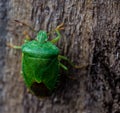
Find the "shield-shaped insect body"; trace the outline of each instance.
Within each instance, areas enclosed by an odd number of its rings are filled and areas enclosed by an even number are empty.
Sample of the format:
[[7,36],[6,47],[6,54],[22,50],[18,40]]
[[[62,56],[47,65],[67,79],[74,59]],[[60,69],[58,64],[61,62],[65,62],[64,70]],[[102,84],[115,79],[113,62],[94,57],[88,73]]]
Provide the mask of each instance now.
[[58,58],[59,52],[58,46],[57,48],[52,42],[43,40],[43,39],[47,39],[47,33],[42,31],[41,30],[42,36],[40,33],[39,35],[41,36],[37,37],[37,40],[30,41],[22,45],[22,54],[23,52],[22,59],[22,70],[24,79],[27,86],[30,90],[31,91],[37,96],[42,96],[49,95],[50,92],[55,88],[57,80],[58,80],[59,74],[58,76],[59,70],[59,62]]

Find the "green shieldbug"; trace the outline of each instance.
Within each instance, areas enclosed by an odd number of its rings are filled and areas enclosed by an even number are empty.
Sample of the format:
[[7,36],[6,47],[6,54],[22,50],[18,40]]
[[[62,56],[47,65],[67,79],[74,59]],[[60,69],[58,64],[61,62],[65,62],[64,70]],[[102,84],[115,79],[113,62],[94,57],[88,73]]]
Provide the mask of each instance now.
[[63,29],[63,24],[60,24],[55,30],[58,36],[57,37],[50,41],[48,41],[48,33],[47,35],[46,31],[39,31],[35,39],[31,41],[28,37],[26,38],[25,43],[21,46],[8,45],[11,46],[13,48],[22,50],[22,74],[26,85],[32,93],[33,93],[37,96],[40,97],[49,95],[54,89],[58,80],[59,76],[59,71],[60,67],[65,68],[63,69],[67,70],[67,67],[63,65],[60,61],[62,59],[67,60],[67,58],[63,56],[59,55],[60,54],[60,50],[59,49],[54,43],[58,41],[59,40],[61,36],[59,31],[62,29]]

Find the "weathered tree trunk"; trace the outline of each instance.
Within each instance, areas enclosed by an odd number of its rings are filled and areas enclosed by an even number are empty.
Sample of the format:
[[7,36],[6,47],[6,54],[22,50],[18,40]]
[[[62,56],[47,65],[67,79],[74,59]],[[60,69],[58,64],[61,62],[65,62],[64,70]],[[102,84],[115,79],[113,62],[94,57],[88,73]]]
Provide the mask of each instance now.
[[[0,113],[119,113],[120,111],[120,57],[120,0],[0,0]],[[21,51],[14,50],[6,46],[7,43],[12,43],[16,45],[21,45],[23,40],[23,34],[22,32],[26,30],[33,38],[35,35],[31,30],[24,26],[21,26],[17,23],[12,21],[16,19],[28,24],[36,30],[45,29],[43,30],[49,31],[53,29],[58,25],[63,22],[65,25],[65,29],[62,33],[62,37],[57,45],[61,50],[61,54],[66,56],[73,61],[76,65],[89,65],[85,68],[75,69],[69,66],[69,72],[61,72],[61,76],[63,77],[62,82],[60,86],[51,96],[47,98],[39,99],[33,95],[28,93],[24,84],[23,77],[21,81],[20,69],[21,71]]]

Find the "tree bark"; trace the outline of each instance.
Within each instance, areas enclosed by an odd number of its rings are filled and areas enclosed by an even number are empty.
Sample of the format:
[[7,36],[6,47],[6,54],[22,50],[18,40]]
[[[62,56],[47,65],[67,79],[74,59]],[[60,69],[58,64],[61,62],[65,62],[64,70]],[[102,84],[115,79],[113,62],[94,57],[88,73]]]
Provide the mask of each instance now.
[[[120,57],[120,1],[118,0],[52,0],[0,0],[0,113],[119,113],[120,111]],[[22,45],[24,38],[23,31],[26,31],[34,38],[36,34],[27,27],[26,26],[22,26],[18,23],[14,22],[14,20],[18,20],[32,26],[35,30],[39,31],[40,29],[50,31],[58,25],[63,22],[65,25],[65,30],[61,32],[62,36],[60,40],[57,44],[61,51],[61,54],[66,56],[74,62],[74,64],[83,66],[86,65],[86,67],[80,69],[76,69],[72,67],[66,63],[69,68],[69,72],[60,71],[61,81],[59,86],[56,90],[51,96],[46,98],[40,99],[29,93],[27,91],[26,87],[20,74],[21,66],[21,51],[15,50],[7,47],[6,44],[11,43],[17,45]]]

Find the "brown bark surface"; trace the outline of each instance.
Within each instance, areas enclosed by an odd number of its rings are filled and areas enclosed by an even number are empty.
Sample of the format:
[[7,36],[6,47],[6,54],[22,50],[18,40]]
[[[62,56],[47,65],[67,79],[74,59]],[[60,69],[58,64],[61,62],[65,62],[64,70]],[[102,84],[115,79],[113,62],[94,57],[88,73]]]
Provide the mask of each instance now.
[[[0,113],[119,113],[120,111],[120,57],[120,0],[0,0]],[[39,99],[32,94],[28,93],[22,78],[20,74],[21,66],[21,51],[12,49],[6,46],[7,43],[11,43],[17,45],[22,45],[24,38],[23,31],[27,31],[34,39],[35,33],[25,26],[21,26],[21,25],[12,21],[16,19],[28,24],[36,30],[44,30],[49,31],[53,29],[58,25],[63,22],[65,25],[65,30],[61,32],[63,36],[57,44],[61,50],[61,54],[66,56],[77,65],[88,65],[86,68],[76,69],[72,67],[67,63],[66,64],[69,68],[69,72],[62,71],[60,72],[62,82],[60,82],[60,86],[56,90],[50,97]]]

